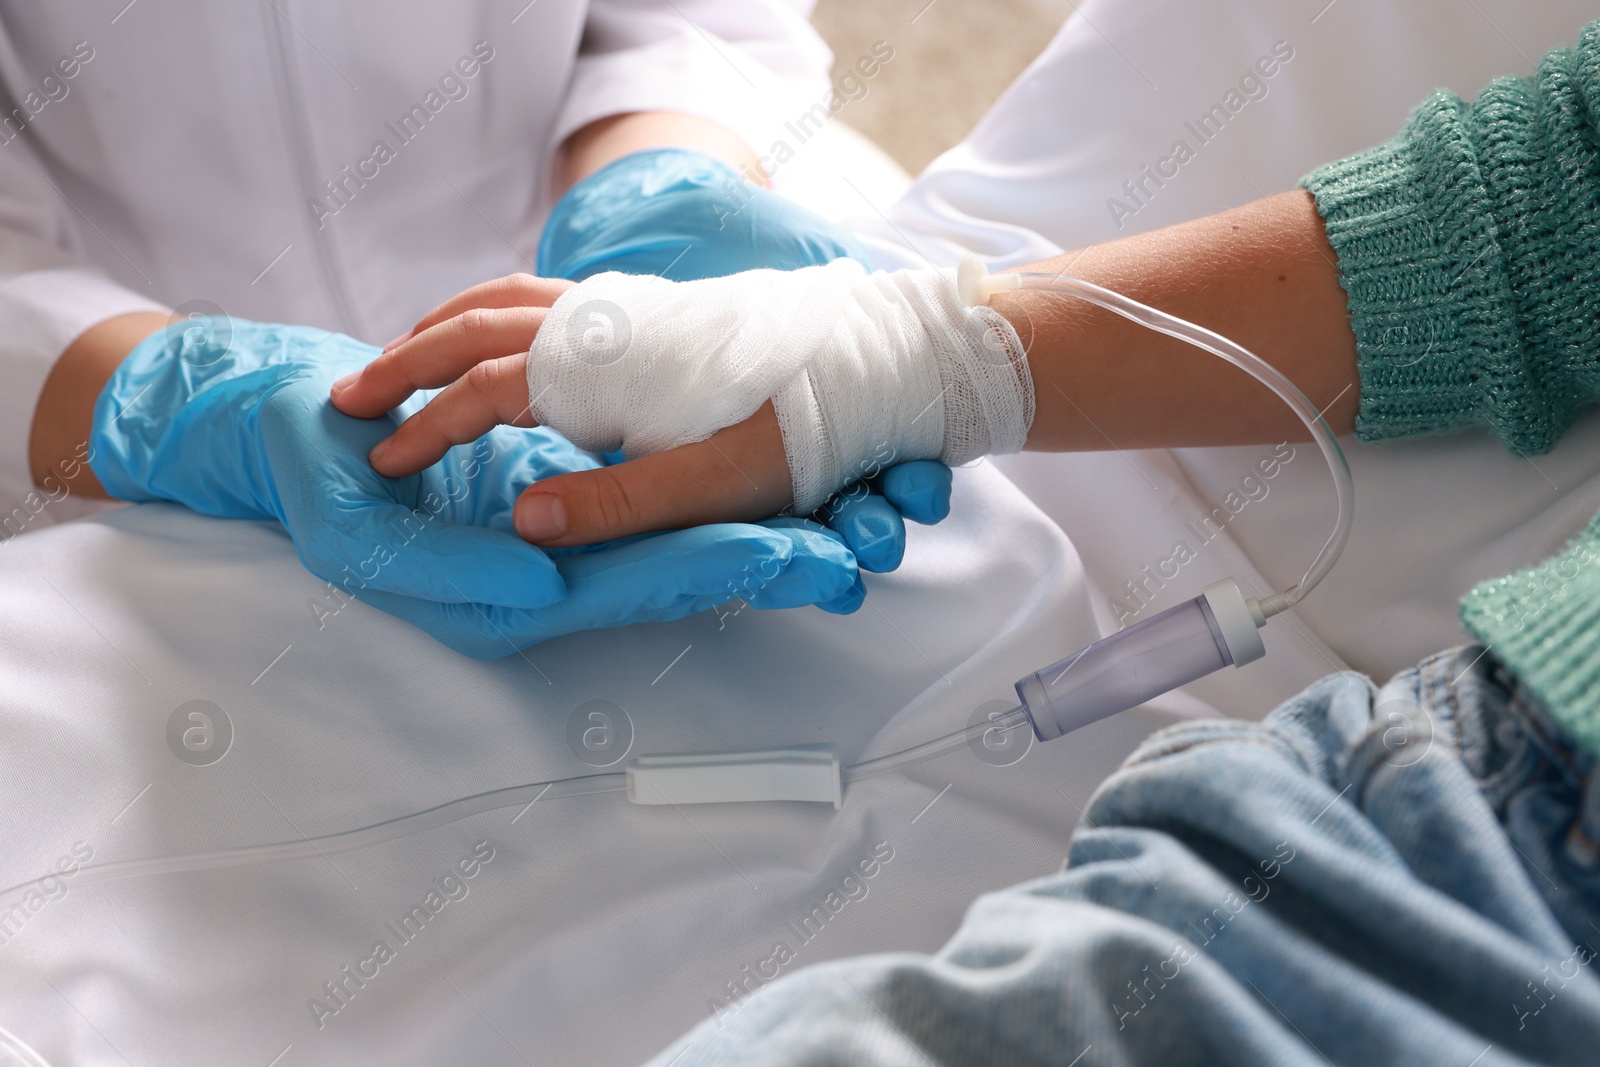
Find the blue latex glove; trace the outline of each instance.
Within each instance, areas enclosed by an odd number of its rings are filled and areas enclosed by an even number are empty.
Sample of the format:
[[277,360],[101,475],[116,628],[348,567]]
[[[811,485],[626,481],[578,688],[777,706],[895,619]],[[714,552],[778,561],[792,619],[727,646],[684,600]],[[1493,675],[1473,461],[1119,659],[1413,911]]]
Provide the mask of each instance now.
[[722,276],[759,268],[790,269],[821,264],[847,257],[866,263],[865,251],[848,231],[791,201],[745,179],[729,164],[701,152],[663,147],[623,156],[573,185],[556,204],[541,236],[536,265],[537,275],[579,280],[607,271],[657,275],[683,280]]
[[[556,205],[541,237],[536,266],[538,275],[579,280],[607,271],[662,275],[678,281],[714,277],[760,268],[794,269],[848,257],[866,263],[866,253],[848,231],[783,197],[745,180],[731,165],[701,152],[665,147],[624,156],[575,184]],[[904,518],[931,525],[949,514],[950,468],[934,461],[914,461],[890,467],[879,478],[847,488],[817,516],[845,539],[863,569],[884,572],[899,567],[905,548]]]
[[481,657],[498,656],[569,631],[680,617],[741,597],[760,609],[817,603],[832,611],[854,611],[862,596],[854,558],[837,537],[816,524],[716,525],[579,550],[540,550],[515,536],[510,513],[520,491],[541,478],[600,465],[552,431],[502,427],[409,479],[388,479],[372,471],[366,456],[424,397],[379,420],[354,419],[336,411],[327,398],[332,381],[372,360],[378,350],[344,336],[315,329],[217,318],[171,327],[137,345],[107,384],[96,404],[90,465],[110,495],[132,501],[167,500],[219,517],[277,519],[287,530],[305,567],[350,594],[420,626],[457,651]]

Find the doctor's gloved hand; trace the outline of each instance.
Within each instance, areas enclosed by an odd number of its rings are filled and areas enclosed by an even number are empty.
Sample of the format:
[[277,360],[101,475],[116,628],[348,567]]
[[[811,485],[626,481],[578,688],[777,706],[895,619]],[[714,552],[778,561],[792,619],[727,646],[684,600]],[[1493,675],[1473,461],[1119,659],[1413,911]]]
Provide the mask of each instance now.
[[535,271],[540,277],[581,280],[606,271],[663,276],[678,280],[721,276],[759,268],[794,269],[848,257],[865,263],[865,251],[849,231],[745,177],[727,163],[703,152],[679,148],[658,148],[625,155],[574,184],[556,204],[541,236]]
[[[678,148],[657,148],[625,155],[574,184],[556,205],[540,239],[536,269],[541,278],[579,280],[607,271],[687,280],[716,277],[759,268],[790,270],[850,258],[865,263],[865,250],[845,228],[747,179],[726,162],[702,152]],[[857,481],[816,515],[843,536],[867,571],[895,570],[903,557],[906,518],[925,524],[939,522],[948,512],[949,471],[935,462],[920,462],[899,473],[890,465],[881,476]],[[523,298],[548,304],[561,290],[545,287],[519,294],[513,278],[473,289],[448,305],[457,314],[474,307],[501,311]],[[748,518],[774,514],[788,499],[776,499],[766,511],[737,508],[720,513]],[[591,533],[578,536],[591,540],[608,536],[603,525],[579,523]],[[625,484],[647,473],[639,468],[613,472]],[[419,323],[419,330],[443,321],[438,310]],[[719,512],[703,508],[674,514],[709,516]],[[735,491],[755,488],[740,475]],[[479,353],[483,357],[508,354],[491,347]],[[645,503],[644,514],[667,514]],[[374,413],[371,404],[362,404],[360,413]],[[662,528],[653,522],[638,528]]]
[[323,330],[219,318],[194,320],[153,334],[130,352],[102,391],[94,413],[90,465],[109,494],[130,501],[167,500],[219,517],[275,519],[284,526],[306,568],[350,594],[418,625],[460,652],[495,657],[570,631],[679,617],[742,597],[757,608],[817,603],[834,610],[853,610],[861,598],[855,561],[838,538],[817,530],[737,526],[710,527],[587,552],[546,552],[528,544],[513,532],[511,513],[519,490],[546,477],[598,467],[599,461],[550,431],[498,430],[444,456],[442,462],[410,477],[387,478],[372,470],[366,454],[396,423],[351,418],[334,410],[326,398],[335,378],[359,370],[378,353],[374,347]]
[[376,477],[359,459],[377,427],[345,418],[324,402],[327,383],[368,363],[376,351],[350,338],[312,328],[260,323],[220,316],[186,321],[153,334],[130,352],[102,391],[94,411],[91,467],[108,494],[127,501],[176,501],[204,514],[228,518],[276,519],[286,528],[307,568],[331,582],[355,573],[401,530],[417,530],[406,551],[384,561],[367,580],[376,588],[437,600],[535,606],[560,600],[566,591],[549,561],[508,533],[461,521],[485,472],[470,454],[453,455],[440,473],[399,483]]
[[[515,274],[466,291],[434,311],[359,374],[336,383],[332,400],[341,411],[368,418],[387,413],[418,389],[451,386],[371,453],[375,469],[397,477],[424,469],[455,443],[469,442],[497,424],[533,426],[524,351],[538,333],[551,304],[573,286],[567,282]],[[770,403],[749,419],[683,448],[545,481],[523,493],[515,512],[516,528],[526,539],[545,546],[573,546],[654,530],[682,528],[710,522],[751,521],[778,513],[795,499],[783,443]],[[829,499],[812,503],[816,522],[792,518],[773,521],[790,528],[817,528],[819,522],[842,538],[864,570],[892,571],[904,558],[906,518],[924,524],[938,523],[949,514],[952,477],[945,464],[928,460],[895,463],[886,455],[881,463],[860,466],[857,480]],[[574,330],[602,347],[617,340],[602,317],[577,324]]]

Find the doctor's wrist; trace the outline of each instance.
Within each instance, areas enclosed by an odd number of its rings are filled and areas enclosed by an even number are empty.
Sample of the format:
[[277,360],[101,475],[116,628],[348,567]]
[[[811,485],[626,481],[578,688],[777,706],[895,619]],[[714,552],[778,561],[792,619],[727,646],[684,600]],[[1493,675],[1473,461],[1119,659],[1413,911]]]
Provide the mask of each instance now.
[[163,312],[141,311],[115,316],[95,324],[78,336],[64,349],[47,377],[35,408],[29,439],[29,465],[34,484],[48,489],[65,486],[72,494],[101,498],[108,496],[87,463],[95,406],[99,395],[122,361],[141,341],[170,324],[171,318]]
[[625,156],[650,149],[669,147],[698,151],[721,160],[763,186],[769,184],[754,152],[738,134],[708,119],[678,112],[646,111],[612,115],[593,121],[574,132],[563,143],[558,176],[558,193]]

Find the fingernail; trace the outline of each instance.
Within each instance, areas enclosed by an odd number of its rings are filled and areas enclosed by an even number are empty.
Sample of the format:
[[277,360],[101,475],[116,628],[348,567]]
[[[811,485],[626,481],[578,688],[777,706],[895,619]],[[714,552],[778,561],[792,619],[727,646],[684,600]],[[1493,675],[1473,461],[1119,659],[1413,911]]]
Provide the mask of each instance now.
[[403,343],[409,335],[409,331],[397,337],[386,344],[382,351],[386,353]]
[[392,438],[386,438],[373,448],[369,454],[369,462],[375,467],[386,453],[390,450],[392,443]]
[[334,395],[340,393],[350,386],[354,381],[360,377],[361,371],[354,371],[336,380],[331,387],[331,391]]
[[550,493],[539,493],[524,497],[517,506],[515,514],[515,524],[519,533],[524,539],[534,543],[553,540],[565,534],[568,528],[567,514],[564,504],[558,496]]

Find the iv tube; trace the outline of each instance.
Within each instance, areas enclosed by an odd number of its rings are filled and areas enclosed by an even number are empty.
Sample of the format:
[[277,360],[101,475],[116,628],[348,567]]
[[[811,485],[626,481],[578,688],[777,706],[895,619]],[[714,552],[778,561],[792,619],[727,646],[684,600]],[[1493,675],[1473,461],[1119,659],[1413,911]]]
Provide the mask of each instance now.
[[[603,773],[508,787],[450,801],[428,809],[356,829],[298,840],[256,844],[202,852],[117,861],[81,867],[72,875],[75,885],[149,875],[175,873],[318,857],[372,846],[452,823],[483,812],[561,798],[628,792],[626,773]],[[941,756],[972,740],[1031,726],[1020,706],[1003,715],[892,754],[859,763],[843,770],[842,779],[847,784],[895,771]],[[44,881],[61,875],[50,874],[0,890],[0,910],[17,901],[30,890],[43,888]]]
[[1313,403],[1280,371],[1250,351],[1215,332],[1086,281],[1068,276],[1029,272],[978,277],[973,272],[984,268],[974,256],[962,264],[963,280],[983,300],[992,292],[1010,289],[1043,290],[1068,294],[1085,300],[1157,332],[1187,342],[1237,366],[1267,386],[1300,417],[1325,458],[1334,483],[1337,511],[1333,530],[1299,581],[1278,593],[1257,602],[1264,617],[1272,617],[1296,603],[1326,576],[1340,555],[1349,536],[1353,515],[1354,488],[1348,465],[1334,433]]

